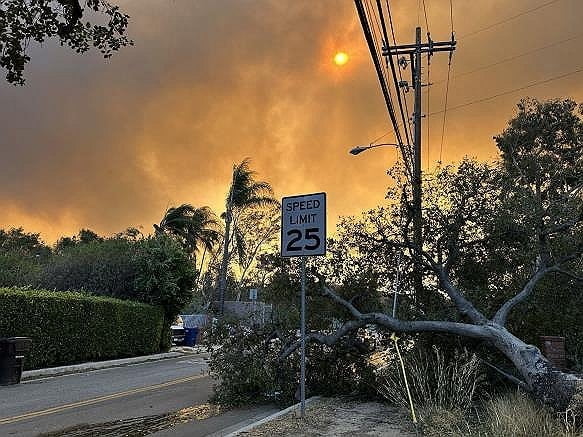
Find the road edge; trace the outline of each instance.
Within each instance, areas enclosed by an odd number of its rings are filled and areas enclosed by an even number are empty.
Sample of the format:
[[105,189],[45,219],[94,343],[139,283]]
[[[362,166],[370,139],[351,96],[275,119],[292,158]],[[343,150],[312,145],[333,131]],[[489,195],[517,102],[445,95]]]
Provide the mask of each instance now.
[[[242,433],[247,432],[251,430],[256,427],[280,417],[300,408],[300,402],[285,409],[270,415],[254,422],[250,424],[244,426],[234,431],[227,434],[221,434],[220,432],[215,434],[211,434],[211,436],[219,435],[223,435],[223,437],[237,437]],[[305,401],[306,405],[322,398],[321,396],[313,396]]]
[[43,378],[61,376],[71,374],[88,372],[98,370],[157,361],[187,356],[207,357],[208,353],[202,353],[169,352],[158,354],[104,361],[91,362],[72,365],[49,368],[37,369],[22,372],[21,382],[25,382]]

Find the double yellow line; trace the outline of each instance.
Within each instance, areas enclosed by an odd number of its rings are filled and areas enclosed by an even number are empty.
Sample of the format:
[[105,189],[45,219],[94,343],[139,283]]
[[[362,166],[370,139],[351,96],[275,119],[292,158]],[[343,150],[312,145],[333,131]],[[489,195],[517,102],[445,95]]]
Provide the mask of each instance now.
[[209,375],[195,375],[150,386],[138,388],[85,400],[46,409],[6,418],[0,419],[0,425],[4,425],[13,423],[28,419],[52,414],[84,406],[91,405],[110,400],[124,397],[139,393],[151,391],[207,377]]

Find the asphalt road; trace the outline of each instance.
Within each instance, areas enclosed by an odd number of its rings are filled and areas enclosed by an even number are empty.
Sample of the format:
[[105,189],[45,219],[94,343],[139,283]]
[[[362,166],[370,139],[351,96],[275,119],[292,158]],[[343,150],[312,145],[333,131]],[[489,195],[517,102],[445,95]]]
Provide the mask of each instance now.
[[228,411],[223,411],[207,403],[212,391],[213,380],[207,375],[207,364],[203,358],[186,356],[178,358],[26,382],[16,386],[0,387],[0,436],[15,436],[22,437],[43,435],[80,437],[85,436],[119,436],[174,435],[205,436],[236,425],[270,413],[275,410],[272,406]]

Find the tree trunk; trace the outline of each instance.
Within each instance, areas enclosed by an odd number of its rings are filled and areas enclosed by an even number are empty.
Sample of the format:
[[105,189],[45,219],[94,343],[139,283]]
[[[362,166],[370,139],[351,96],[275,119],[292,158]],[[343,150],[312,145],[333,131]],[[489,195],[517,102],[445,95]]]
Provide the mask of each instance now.
[[228,205],[226,213],[225,222],[225,234],[223,246],[223,256],[219,273],[219,281],[218,288],[219,294],[219,311],[220,315],[224,315],[224,307],[226,287],[227,277],[227,273],[229,261],[229,252],[230,232],[232,216],[231,207],[232,206]]
[[512,362],[522,378],[528,390],[537,398],[557,411],[571,410],[579,414],[583,411],[583,379],[574,374],[566,373],[556,368],[544,357],[539,349],[524,342],[499,325],[492,323],[485,327],[490,335],[492,345],[507,357]]

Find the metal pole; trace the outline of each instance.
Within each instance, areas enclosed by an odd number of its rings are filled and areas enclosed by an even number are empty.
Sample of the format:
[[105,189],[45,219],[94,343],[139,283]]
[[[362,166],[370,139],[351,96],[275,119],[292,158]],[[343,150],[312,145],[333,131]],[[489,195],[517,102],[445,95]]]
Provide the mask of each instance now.
[[401,257],[401,253],[399,252],[397,260],[397,266],[396,279],[394,285],[394,296],[392,313],[392,317],[396,319],[397,301],[397,297],[399,289],[400,281],[400,273]]
[[[422,109],[421,98],[422,100],[421,47],[421,27],[416,27],[416,43],[414,73],[414,88],[415,92],[414,115],[414,151],[412,195],[413,199],[413,234],[414,243],[420,250],[423,244],[422,227],[422,194],[421,187],[422,183],[421,172],[421,148],[422,132],[421,127]],[[418,262],[414,262],[414,286],[416,297],[420,298],[423,292],[422,277],[421,269]]]
[[306,262],[306,258],[304,255],[301,259],[301,371],[300,390],[301,412],[301,417],[305,418],[305,386],[306,368],[305,345],[305,301],[306,295],[305,290]]

